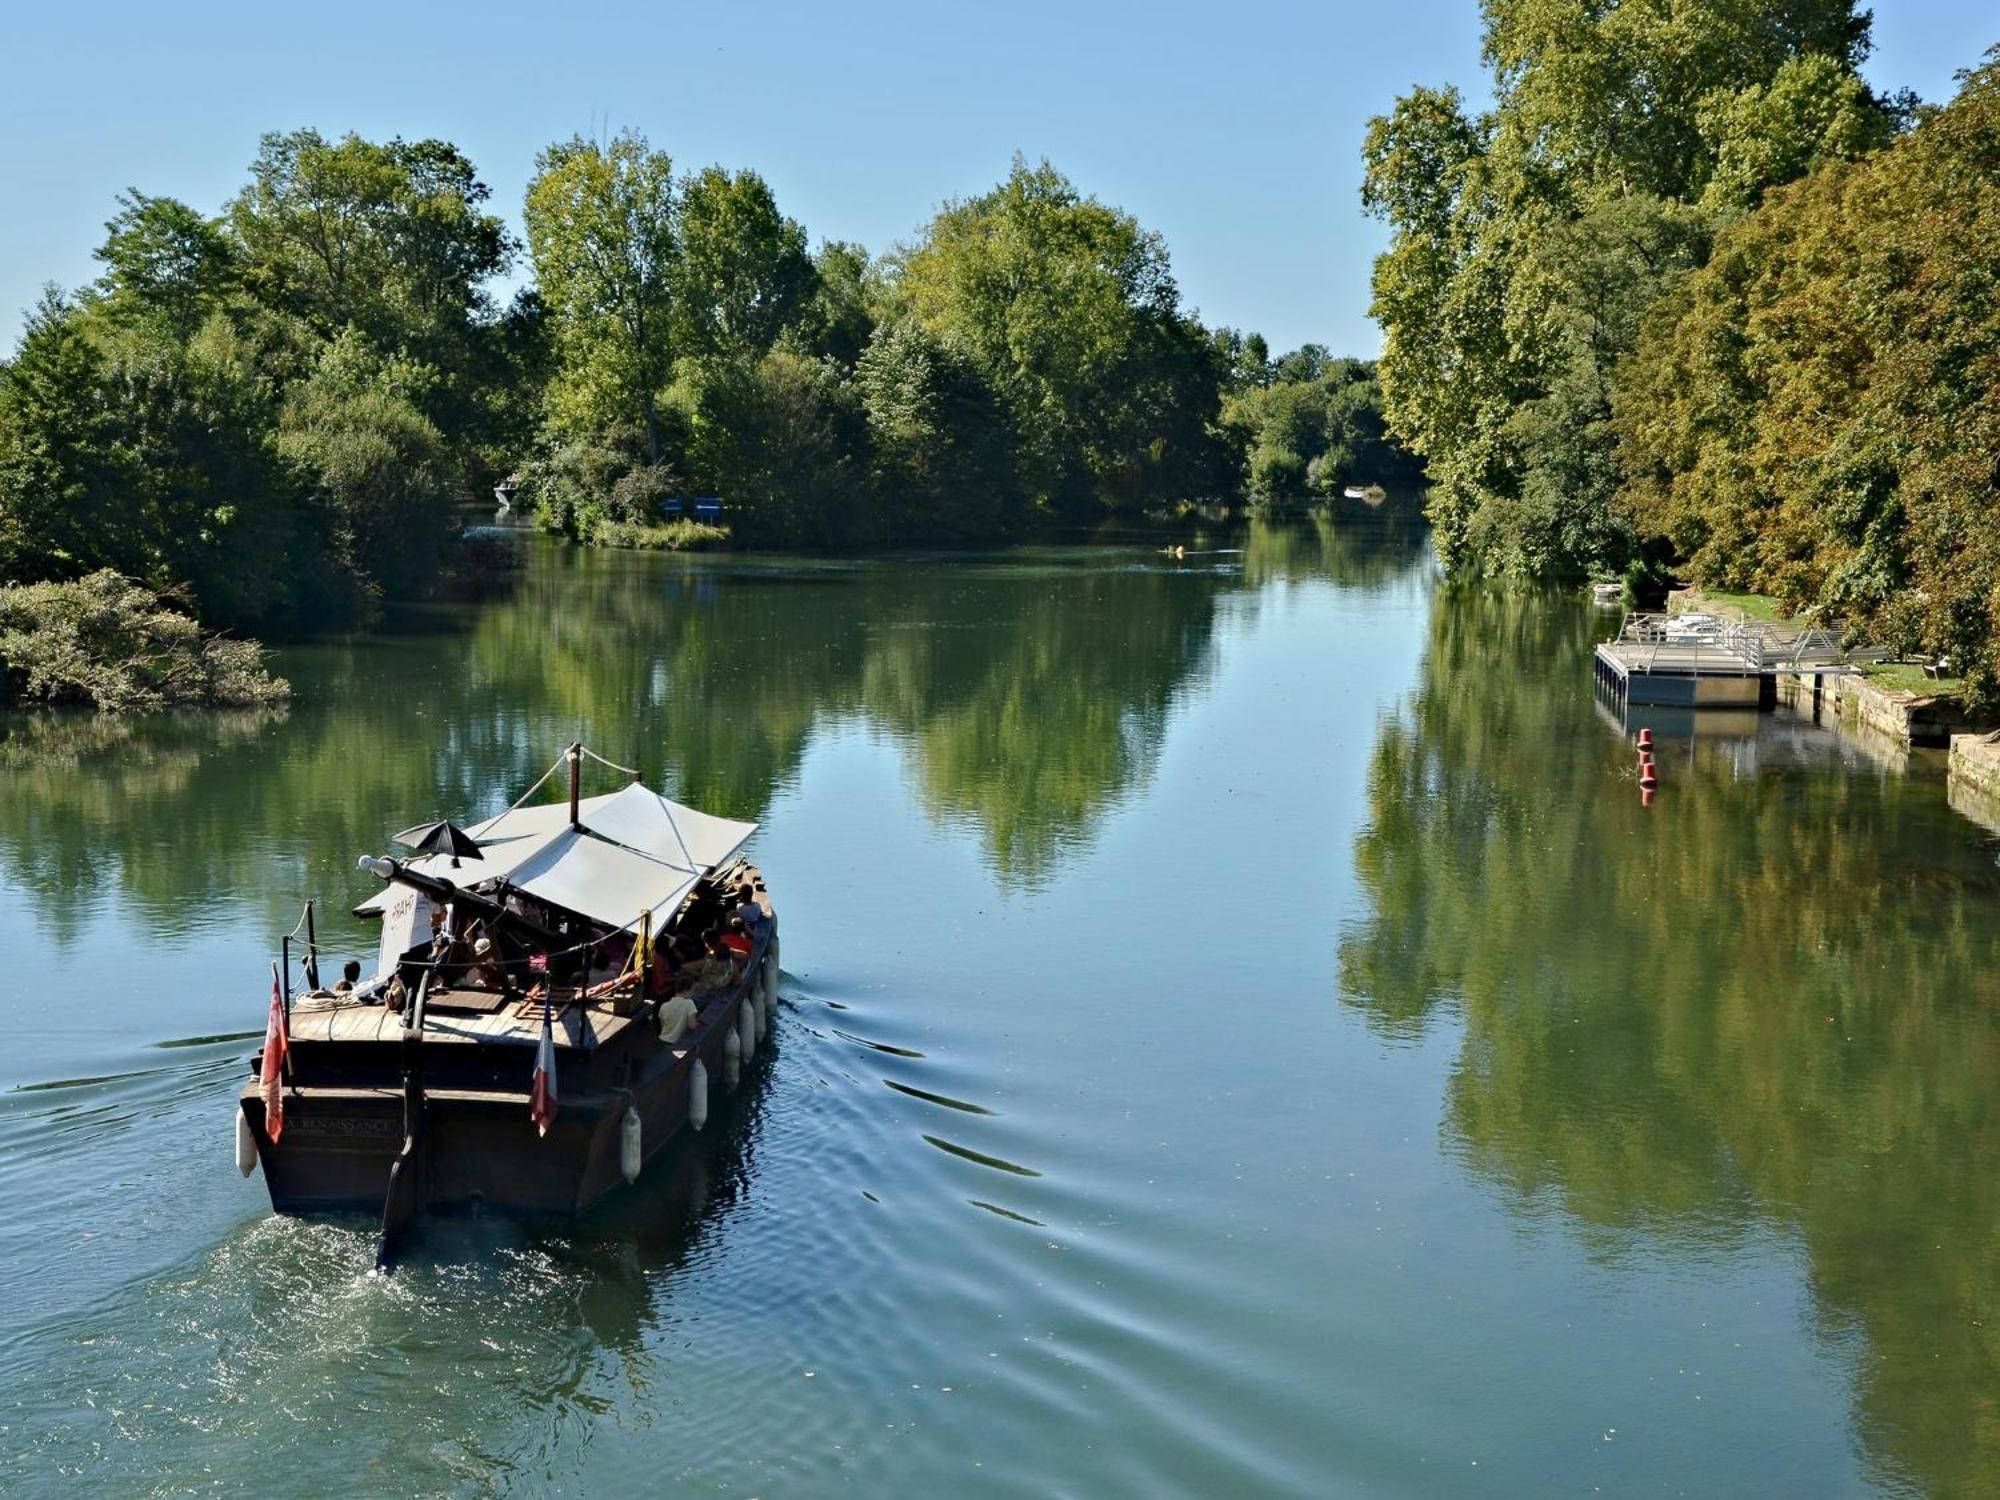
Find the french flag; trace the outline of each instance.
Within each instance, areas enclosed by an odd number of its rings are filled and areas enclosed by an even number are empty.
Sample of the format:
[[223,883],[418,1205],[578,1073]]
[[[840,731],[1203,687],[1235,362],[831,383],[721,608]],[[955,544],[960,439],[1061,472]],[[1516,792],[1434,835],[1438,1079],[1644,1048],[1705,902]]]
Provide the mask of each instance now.
[[552,1030],[552,1008],[544,1004],[544,1027],[538,1050],[531,1091],[530,1115],[540,1135],[545,1137],[558,1109],[557,1075]]
[[282,1091],[282,1072],[288,1051],[288,1031],[277,965],[272,964],[273,986],[260,1072],[260,1090],[264,1105],[266,1137],[275,1145],[283,1134],[284,1110]]

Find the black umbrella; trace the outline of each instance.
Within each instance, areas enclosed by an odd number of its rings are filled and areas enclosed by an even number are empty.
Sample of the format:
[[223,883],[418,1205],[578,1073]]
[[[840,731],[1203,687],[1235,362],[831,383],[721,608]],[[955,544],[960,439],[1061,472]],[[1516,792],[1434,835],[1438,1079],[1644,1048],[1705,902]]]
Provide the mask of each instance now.
[[461,857],[481,858],[481,848],[471,835],[448,820],[408,828],[395,836],[395,841],[420,853],[434,854],[449,853],[455,862]]

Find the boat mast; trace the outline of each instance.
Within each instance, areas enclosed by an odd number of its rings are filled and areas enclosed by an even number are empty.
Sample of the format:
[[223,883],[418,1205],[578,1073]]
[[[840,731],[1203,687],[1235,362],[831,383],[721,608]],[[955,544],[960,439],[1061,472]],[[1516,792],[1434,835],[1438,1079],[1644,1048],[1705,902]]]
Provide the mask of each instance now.
[[573,742],[566,752],[569,772],[569,810],[570,824],[573,829],[580,828],[579,813],[580,791],[580,767],[582,747],[580,742]]

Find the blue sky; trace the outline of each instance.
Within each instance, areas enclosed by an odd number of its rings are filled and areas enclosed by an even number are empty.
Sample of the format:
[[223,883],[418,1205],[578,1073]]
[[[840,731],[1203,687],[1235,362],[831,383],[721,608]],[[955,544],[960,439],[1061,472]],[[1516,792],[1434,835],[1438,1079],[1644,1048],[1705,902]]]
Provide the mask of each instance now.
[[[14,7],[0,35],[0,325],[9,343],[42,283],[84,283],[116,193],[128,185],[216,209],[240,185],[260,132],[311,124],[330,134],[443,136],[466,150],[514,223],[535,152],[549,140],[635,124],[682,165],[754,166],[814,238],[857,239],[876,252],[912,235],[942,199],[980,192],[1004,174],[1013,152],[1048,157],[1085,190],[1128,209],[1167,238],[1185,299],[1208,321],[1264,332],[1276,350],[1314,339],[1343,352],[1374,353],[1378,337],[1366,314],[1368,267],[1384,236],[1358,209],[1359,145],[1368,119],[1414,82],[1480,88],[1476,0],[1053,4],[1022,0],[1003,6],[862,0],[836,4],[577,3],[565,9],[504,3],[163,4],[100,1]],[[1871,81],[1938,100],[2000,34],[1990,0],[1894,0],[1877,7]]]

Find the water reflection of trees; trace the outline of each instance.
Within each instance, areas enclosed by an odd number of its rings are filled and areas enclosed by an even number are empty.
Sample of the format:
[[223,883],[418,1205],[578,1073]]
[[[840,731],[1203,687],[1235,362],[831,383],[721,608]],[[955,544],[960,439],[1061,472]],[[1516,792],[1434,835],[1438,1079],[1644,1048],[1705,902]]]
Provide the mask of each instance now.
[[1403,716],[1382,726],[1370,774],[1371,821],[1354,854],[1373,914],[1343,941],[1340,970],[1348,998],[1388,1035],[1412,1035],[1442,1011],[1461,1018],[1465,1040],[1448,1088],[1446,1133],[1477,1169],[1530,1208],[1558,1202],[1585,1241],[1604,1254],[1637,1242],[1705,1255],[1766,1224],[1796,1231],[1809,1254],[1813,1290],[1829,1326],[1861,1329],[1870,1347],[1857,1372],[1861,1433],[1882,1469],[1941,1493],[1974,1493],[2000,1469],[2000,1430],[1990,1418],[2000,1353],[1990,1308],[2000,1294],[2000,1194],[1991,1166],[2000,1143],[2000,872],[1974,830],[1954,822],[1937,787],[1893,777],[1798,772],[1736,780],[1722,755],[1669,747],[1663,801],[1644,811],[1626,775],[1627,749],[1593,721],[1587,686],[1588,616],[1545,601],[1455,592],[1440,596],[1420,683]]
[[[929,810],[974,825],[1003,881],[1038,880],[1153,763],[1172,703],[1208,659],[1218,598],[1244,584],[1236,569],[1180,569],[1138,544],[1122,558],[1092,547],[988,564],[952,560],[932,566],[685,559],[536,548],[514,595],[500,604],[415,617],[396,636],[291,650],[280,663],[297,695],[280,719],[0,719],[0,861],[59,941],[75,935],[93,901],[113,898],[154,933],[183,932],[217,901],[261,903],[265,920],[289,926],[301,893],[318,890],[333,907],[361,890],[351,862],[392,828],[435,809],[474,816],[525,786],[573,734],[700,806],[756,818],[796,771],[814,726],[862,717],[905,743]],[[1252,532],[1251,555],[1283,559],[1285,572],[1367,581],[1388,554],[1411,560],[1419,543],[1344,542],[1323,526]]]

